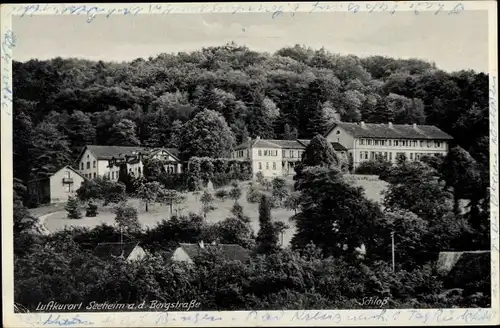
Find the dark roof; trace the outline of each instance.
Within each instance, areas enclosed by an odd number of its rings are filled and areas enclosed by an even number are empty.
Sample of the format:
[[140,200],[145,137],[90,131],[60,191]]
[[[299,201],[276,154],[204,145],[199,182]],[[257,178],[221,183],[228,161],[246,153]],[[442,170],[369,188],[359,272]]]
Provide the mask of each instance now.
[[[83,150],[79,157],[82,155],[85,149],[89,149],[94,155],[99,160],[109,160],[113,158],[122,158],[126,155],[133,155],[133,153],[141,153],[146,154],[152,151],[163,149],[161,148],[155,149],[151,148],[136,146],[114,146],[92,145],[87,145]],[[173,156],[178,157],[179,151],[175,148],[162,148],[172,154]]]
[[490,251],[464,251],[460,252],[452,251],[447,252],[440,252],[438,258],[437,265],[437,269],[442,272],[446,274],[450,273],[453,270],[458,267],[468,267],[467,263],[473,262],[475,258],[476,259],[487,257],[488,259],[490,255]]
[[89,145],[85,147],[87,147],[98,160],[108,160],[114,158],[120,158],[126,155],[132,155],[135,151],[135,153],[144,152],[148,149],[144,147],[132,146],[111,146],[93,145]]
[[305,146],[297,140],[267,140],[275,144],[276,144],[283,148],[292,149],[301,149],[305,148]]
[[54,175],[60,171],[64,169],[68,169],[72,171],[78,175],[83,179],[86,180],[86,178],[76,170],[70,166],[68,165],[67,165],[55,171],[47,173],[47,176],[41,178],[33,179],[29,180],[28,183],[38,181],[49,179]]
[[249,148],[251,145],[251,148],[277,148],[282,149],[280,148],[293,149],[302,149],[306,147],[302,142],[304,140],[287,140],[265,139],[253,139],[242,143],[235,148],[235,150],[240,150]]
[[104,259],[108,259],[121,256],[123,251],[124,258],[127,258],[138,245],[138,242],[119,243],[121,242],[108,242],[106,243],[99,243],[94,251],[94,255],[100,258]]
[[346,149],[344,146],[337,142],[332,142],[331,144],[334,150],[337,151],[347,151],[347,147]]
[[406,139],[415,139],[450,140],[454,138],[437,127],[432,125],[415,125],[392,124],[392,127],[388,124],[362,123],[354,123],[340,122],[335,124],[334,124],[328,133],[330,133],[335,127],[339,126],[354,137],[379,138]]
[[[221,254],[223,258],[229,261],[239,261],[243,262],[247,261],[250,257],[249,251],[241,246],[236,244],[219,244],[215,245],[209,244],[205,244],[203,249],[212,250],[218,250]],[[202,253],[202,249],[199,244],[193,244],[181,243],[180,246],[189,256],[192,260],[193,259]]]

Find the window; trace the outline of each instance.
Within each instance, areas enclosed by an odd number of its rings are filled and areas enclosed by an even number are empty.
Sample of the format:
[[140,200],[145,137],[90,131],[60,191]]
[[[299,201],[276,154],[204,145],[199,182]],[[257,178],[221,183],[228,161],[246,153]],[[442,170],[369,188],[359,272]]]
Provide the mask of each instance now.
[[431,143],[431,141],[427,141],[427,147],[430,148],[431,146],[432,141]]
[[262,164],[260,161],[258,164],[259,170],[262,170]]
[[439,141],[435,141],[435,146],[436,148],[440,148],[441,146],[441,142]]
[[80,169],[83,170],[84,170],[84,163],[82,162],[80,166]]
[[414,140],[413,142],[413,146],[416,147],[417,147],[418,143],[417,144],[417,140]]
[[388,156],[388,152],[384,152],[384,160],[387,160]]
[[285,158],[286,156],[286,150],[282,150],[282,157]]
[[273,162],[273,170],[276,170],[276,162]]
[[138,173],[141,174],[141,168],[139,167],[138,169]]
[[70,178],[70,171],[65,171],[65,174],[66,178]]
[[96,172],[93,173],[93,178],[96,178]]
[[93,161],[93,168],[96,168],[96,161]]
[[87,158],[88,160],[89,156],[87,153]]
[[291,150],[290,151],[290,157],[293,158],[295,157],[295,151]]
[[72,192],[71,191],[71,184],[67,184],[65,187],[67,187],[65,189],[67,190],[64,190],[68,193]]
[[413,153],[410,153],[410,160],[413,160]]
[[372,140],[370,139],[368,139],[367,142],[368,145],[372,145]]
[[269,168],[269,162],[266,162],[266,170],[270,169]]
[[379,145],[379,140],[374,140],[374,145],[377,146]]
[[90,161],[87,161],[86,168],[89,169],[90,169]]
[[394,140],[394,146],[398,146],[399,144],[398,140]]
[[386,141],[384,140],[380,140],[380,144],[381,146],[385,146]]
[[392,152],[389,152],[389,161],[392,161]]
[[424,141],[420,141],[420,147],[423,147],[424,143]]
[[375,157],[375,152],[371,151],[370,154],[370,159],[372,159],[372,161]]
[[258,150],[258,156],[262,156],[262,151],[260,150]]
[[116,179],[115,178],[115,172],[112,172],[111,177],[112,180]]
[[392,140],[388,140],[388,146],[392,146]]
[[364,145],[365,144],[365,140],[364,139],[360,139],[359,143],[360,141],[360,145]]
[[365,152],[365,159],[368,160],[368,152]]

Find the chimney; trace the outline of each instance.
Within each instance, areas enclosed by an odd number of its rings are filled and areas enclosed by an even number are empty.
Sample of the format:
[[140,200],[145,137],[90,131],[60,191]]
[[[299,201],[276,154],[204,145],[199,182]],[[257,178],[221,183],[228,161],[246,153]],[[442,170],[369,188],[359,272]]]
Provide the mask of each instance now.
[[361,127],[364,128],[365,128],[365,122],[363,121],[361,121],[360,124]]
[[199,247],[202,249],[204,249],[204,244],[203,240],[199,242]]
[[413,128],[416,129],[417,128],[417,124],[415,123],[413,123]]
[[391,122],[388,123],[389,128],[393,128],[393,123]]

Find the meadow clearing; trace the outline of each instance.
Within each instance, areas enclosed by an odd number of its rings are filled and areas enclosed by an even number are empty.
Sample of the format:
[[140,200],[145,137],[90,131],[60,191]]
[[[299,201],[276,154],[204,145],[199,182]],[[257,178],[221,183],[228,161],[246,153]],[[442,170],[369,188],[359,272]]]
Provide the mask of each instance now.
[[[115,225],[115,215],[113,212],[113,205],[107,206],[99,206],[99,214],[95,217],[87,217],[77,220],[67,218],[67,214],[62,205],[33,209],[32,214],[38,216],[43,216],[44,226],[51,232],[62,230],[66,227],[87,227],[91,228],[101,224]],[[171,215],[169,206],[163,205],[158,203],[154,204],[149,204],[148,212],[145,211],[145,204],[138,199],[132,198],[127,202],[137,208],[138,212],[139,221],[144,228],[148,227],[153,228],[156,224],[164,219],[169,219]],[[258,203],[249,203],[246,198],[249,182],[243,182],[239,184],[242,191],[242,195],[239,202],[243,209],[244,214],[251,219],[251,226],[254,232],[258,232],[259,228],[258,207]],[[231,211],[234,201],[230,199],[222,200],[215,198],[213,205],[217,208],[208,213],[206,219],[208,223],[215,223],[223,220],[232,215]],[[294,211],[283,208],[274,208],[271,213],[273,222],[282,221],[290,227],[283,233],[283,245],[287,246],[295,232],[294,224],[288,220],[294,215]],[[355,180],[350,183],[364,188],[367,198],[380,202],[382,197],[381,193],[386,187],[386,183],[379,180]],[[186,194],[186,202],[175,208],[173,214],[177,213],[186,215],[191,212],[196,213],[201,213],[201,208],[200,195],[196,195],[191,192]],[[53,213],[49,213],[52,208]],[[224,188],[229,190],[229,187]]]

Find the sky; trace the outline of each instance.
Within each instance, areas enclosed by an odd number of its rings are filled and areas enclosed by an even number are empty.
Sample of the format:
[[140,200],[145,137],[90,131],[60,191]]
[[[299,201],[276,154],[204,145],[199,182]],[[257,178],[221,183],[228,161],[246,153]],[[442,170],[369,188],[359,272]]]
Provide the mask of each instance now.
[[198,50],[202,47],[223,45],[232,41],[256,51],[273,52],[283,47],[299,44],[316,49],[323,47],[334,53],[353,54],[361,57],[379,55],[397,58],[416,58],[433,62],[441,69],[448,71],[471,69],[488,72],[488,26],[487,11],[464,11],[459,15],[435,15],[431,12],[423,12],[418,15],[408,12],[400,12],[396,14],[359,12],[355,15],[342,12],[320,13],[296,13],[294,17],[288,14],[272,19],[270,14],[261,13],[241,14],[192,14],[150,15],[97,17],[90,25],[83,16],[67,16],[37,15],[13,18],[12,27],[17,39],[17,44],[13,54],[16,61],[41,60],[57,57],[72,57],[108,61],[130,61],[139,57],[146,58],[162,53],[173,53]]

